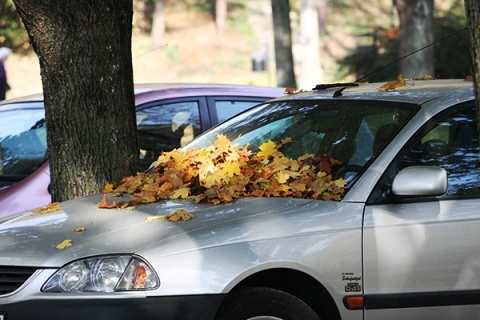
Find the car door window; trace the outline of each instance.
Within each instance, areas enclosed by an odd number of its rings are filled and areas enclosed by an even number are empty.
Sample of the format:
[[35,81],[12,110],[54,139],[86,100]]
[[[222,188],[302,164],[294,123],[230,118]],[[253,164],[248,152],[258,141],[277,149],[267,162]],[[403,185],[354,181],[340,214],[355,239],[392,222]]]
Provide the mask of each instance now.
[[181,102],[162,104],[157,104],[137,111],[138,142],[140,150],[140,163],[141,169],[145,169],[149,167],[152,162],[156,160],[163,151],[170,151],[183,145],[189,142],[202,131],[200,122],[199,105],[197,101]]
[[222,122],[260,103],[262,101],[245,101],[235,100],[216,100],[214,103],[214,107],[217,117],[218,123]]
[[468,195],[473,194],[480,195],[480,163],[479,134],[477,128],[476,112],[473,107],[468,109],[459,111],[438,121],[427,133],[422,136],[400,161],[398,167],[398,171],[408,166],[417,165],[441,167],[447,170],[448,177],[448,187],[446,192],[443,197]]

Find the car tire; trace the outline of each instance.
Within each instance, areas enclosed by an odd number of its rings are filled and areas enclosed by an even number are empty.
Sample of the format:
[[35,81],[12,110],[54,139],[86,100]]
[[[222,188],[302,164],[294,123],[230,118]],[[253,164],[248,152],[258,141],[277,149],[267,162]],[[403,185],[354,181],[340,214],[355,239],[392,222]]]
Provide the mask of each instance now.
[[260,287],[253,287],[251,288],[243,288],[238,290],[227,296],[217,315],[216,320],[309,320],[320,320],[320,318],[314,310],[301,300],[294,296],[286,292],[270,288]]

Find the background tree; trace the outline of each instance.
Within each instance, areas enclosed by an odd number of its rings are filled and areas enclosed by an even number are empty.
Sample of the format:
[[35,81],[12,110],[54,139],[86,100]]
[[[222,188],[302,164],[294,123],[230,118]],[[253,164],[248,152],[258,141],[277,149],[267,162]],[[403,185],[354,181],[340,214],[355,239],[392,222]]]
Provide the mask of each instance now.
[[289,0],[271,0],[273,25],[274,29],[274,42],[276,67],[277,85],[280,87],[290,87],[297,88],[296,84],[294,68],[294,63],[292,49],[292,39],[290,21],[290,9]]
[[166,28],[166,19],[165,14],[166,0],[156,0],[155,7],[153,15],[152,28],[151,32],[153,45],[154,48],[157,48],[163,45],[163,40]]
[[480,2],[477,0],[465,0],[465,8],[470,32],[471,44],[471,48],[473,75],[477,109],[478,119],[480,119]]
[[[136,137],[136,120],[134,102],[131,44],[133,7],[131,0],[13,0],[24,23],[40,63],[45,104],[47,132],[48,154],[51,170],[51,189],[53,201],[61,201],[98,192],[106,182],[121,179],[125,173],[133,175],[138,156]],[[127,170],[125,165],[129,157],[131,157]]]
[[314,87],[318,84],[323,83],[323,72],[320,61],[320,30],[318,12],[318,7],[319,1],[315,0],[301,0],[300,17],[300,25],[301,35],[302,55],[301,60],[302,70],[300,76],[300,84],[299,88],[304,89],[309,89]]
[[225,33],[226,24],[227,10],[227,0],[216,0],[215,5],[215,20],[217,31],[219,37],[222,41]]
[[[433,0],[396,0],[396,5],[399,15],[400,22],[399,37],[399,48],[400,58],[414,51],[433,43]],[[403,76],[412,78],[434,73],[433,58],[433,47],[429,47],[407,58],[400,61],[400,72]]]

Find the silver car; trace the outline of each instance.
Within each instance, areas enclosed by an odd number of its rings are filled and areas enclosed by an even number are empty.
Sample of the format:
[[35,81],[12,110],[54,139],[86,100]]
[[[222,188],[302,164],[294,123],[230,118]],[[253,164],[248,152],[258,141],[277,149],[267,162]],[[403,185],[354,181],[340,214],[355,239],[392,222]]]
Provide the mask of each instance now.
[[[324,87],[276,99],[251,109],[201,135],[183,147],[184,151],[207,147],[221,134],[238,144],[249,145],[253,152],[268,140],[276,142],[289,138],[292,142],[281,146],[284,156],[294,159],[306,154],[327,155],[338,162],[328,174],[347,183],[341,201],[316,200],[309,197],[245,197],[223,204],[196,203],[190,200],[165,200],[137,206],[134,210],[100,209],[95,206],[103,199],[101,194],[60,203],[58,210],[39,212],[29,211],[3,218],[0,223],[0,319],[161,319],[274,320],[343,319],[475,319],[480,317],[480,164],[479,135],[472,83],[461,80],[407,81],[406,86],[384,91],[379,83],[339,88]],[[173,222],[153,218],[184,209],[194,216],[192,220]]]

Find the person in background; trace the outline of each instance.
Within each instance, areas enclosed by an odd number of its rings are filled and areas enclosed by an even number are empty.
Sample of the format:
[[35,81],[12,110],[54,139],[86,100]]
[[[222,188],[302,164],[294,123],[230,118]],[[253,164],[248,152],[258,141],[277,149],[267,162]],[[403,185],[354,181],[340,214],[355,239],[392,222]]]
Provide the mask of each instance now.
[[4,65],[4,63],[8,57],[12,52],[11,49],[5,47],[1,47],[0,50],[0,101],[5,100],[6,96],[6,92],[7,90],[8,92],[9,88],[7,81],[6,73]]

